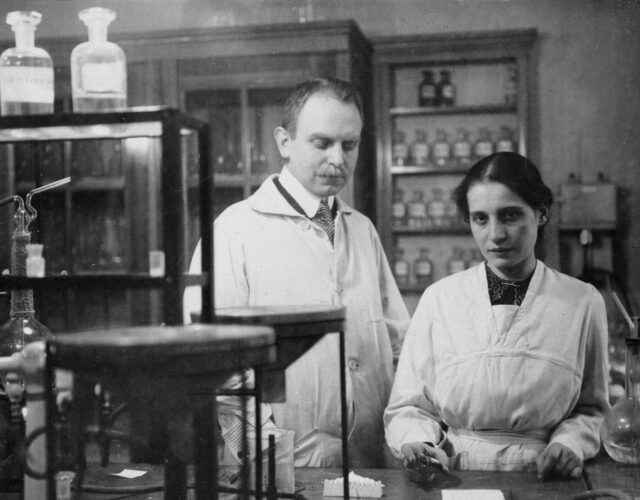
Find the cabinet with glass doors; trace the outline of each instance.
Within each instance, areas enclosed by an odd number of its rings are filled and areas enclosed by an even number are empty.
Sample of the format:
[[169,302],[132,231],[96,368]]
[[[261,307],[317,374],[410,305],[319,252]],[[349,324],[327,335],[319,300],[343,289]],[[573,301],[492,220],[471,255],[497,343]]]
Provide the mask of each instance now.
[[401,290],[410,310],[414,309],[421,294],[430,283],[482,261],[482,257],[471,238],[469,229],[457,212],[454,191],[470,166],[481,158],[498,151],[513,151],[531,155],[532,48],[536,37],[535,29],[499,32],[413,36],[374,39],[378,159],[378,227]]

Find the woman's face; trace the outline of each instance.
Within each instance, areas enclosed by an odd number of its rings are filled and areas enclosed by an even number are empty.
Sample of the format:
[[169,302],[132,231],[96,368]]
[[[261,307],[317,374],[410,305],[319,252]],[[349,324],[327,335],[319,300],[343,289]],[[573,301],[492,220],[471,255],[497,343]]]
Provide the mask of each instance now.
[[516,280],[525,278],[534,270],[536,262],[534,248],[537,238],[538,227],[544,224],[545,219],[540,210],[535,210],[517,194],[501,183],[488,181],[473,184],[467,192],[471,230],[475,241],[491,269],[499,276],[505,279]]

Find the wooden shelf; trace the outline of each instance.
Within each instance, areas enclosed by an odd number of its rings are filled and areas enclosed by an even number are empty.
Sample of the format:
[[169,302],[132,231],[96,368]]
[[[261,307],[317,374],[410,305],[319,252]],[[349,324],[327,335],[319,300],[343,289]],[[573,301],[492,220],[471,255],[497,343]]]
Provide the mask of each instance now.
[[426,165],[422,166],[416,165],[411,165],[401,166],[393,165],[391,168],[391,174],[394,175],[463,175],[467,173],[467,168],[458,168],[460,167],[452,168],[442,167],[431,165]]
[[389,114],[393,117],[425,115],[432,115],[436,116],[449,115],[488,114],[512,114],[518,112],[517,107],[513,105],[497,104],[486,104],[484,105],[467,105],[444,107],[394,107],[389,110]]
[[461,227],[423,228],[398,227],[396,226],[391,228],[392,232],[396,234],[432,235],[447,236],[470,236],[470,232],[469,228],[463,226]]

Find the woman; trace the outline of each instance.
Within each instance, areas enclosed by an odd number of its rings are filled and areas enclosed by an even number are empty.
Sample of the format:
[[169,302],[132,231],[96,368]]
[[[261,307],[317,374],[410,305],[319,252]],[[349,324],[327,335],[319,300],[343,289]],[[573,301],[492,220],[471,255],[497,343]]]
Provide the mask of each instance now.
[[535,257],[534,246],[549,216],[552,194],[532,162],[516,153],[501,152],[482,159],[472,167],[455,192],[458,208],[470,226],[476,243],[486,262],[436,282],[424,292],[405,338],[390,399],[384,415],[386,439],[394,455],[411,467],[421,455],[431,456],[455,468],[471,470],[537,470],[538,475],[580,476],[584,460],[594,456],[600,447],[599,428],[608,405],[607,378],[607,327],[604,301],[594,287],[551,269]]

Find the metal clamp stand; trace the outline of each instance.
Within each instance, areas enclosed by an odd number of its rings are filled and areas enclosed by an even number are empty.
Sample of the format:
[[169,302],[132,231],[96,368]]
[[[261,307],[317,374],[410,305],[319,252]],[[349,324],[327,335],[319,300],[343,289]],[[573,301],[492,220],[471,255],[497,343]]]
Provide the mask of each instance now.
[[[348,421],[346,387],[346,361],[344,328],[345,308],[325,305],[299,306],[240,307],[218,308],[215,315],[215,323],[228,324],[260,325],[273,327],[276,337],[276,345],[277,359],[271,364],[255,369],[255,388],[253,392],[256,405],[255,417],[256,427],[256,490],[249,492],[259,498],[265,497],[269,500],[277,498],[290,498],[299,499],[301,495],[277,492],[273,483],[275,472],[269,475],[269,486],[266,493],[262,493],[262,463],[261,402],[283,402],[285,397],[285,369],[326,334],[338,332],[339,336],[339,356],[340,378],[342,465],[344,488],[344,499],[349,499]],[[269,462],[270,467],[276,465]]]
[[[192,426],[195,461],[196,499],[201,500],[218,498],[217,473],[216,439],[212,416],[215,411],[215,387],[220,386],[232,373],[272,362],[275,358],[275,337],[272,329],[264,326],[205,325],[189,325],[177,327],[152,326],[81,332],[71,335],[62,335],[47,343],[47,387],[51,388],[53,368],[69,369],[78,375],[79,387],[96,380],[108,385],[117,385],[119,390],[136,398],[145,397],[150,402],[159,403],[159,407],[171,410],[170,405],[175,402],[174,396],[188,394],[193,418]],[[168,440],[164,443],[165,469],[165,499],[170,500],[187,499],[186,458],[176,454],[177,448]],[[48,399],[49,406],[47,427],[48,437],[48,457],[54,456],[56,438],[52,421],[55,399],[50,393]],[[55,486],[51,476],[49,491],[51,500],[55,499]],[[85,427],[81,426],[76,428],[81,443]],[[87,415],[78,415],[75,424],[82,424]],[[84,449],[79,447],[79,461],[82,466]],[[82,406],[82,402],[75,398],[73,403]],[[76,497],[81,485],[78,480]]]

